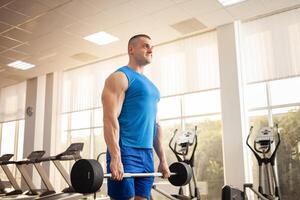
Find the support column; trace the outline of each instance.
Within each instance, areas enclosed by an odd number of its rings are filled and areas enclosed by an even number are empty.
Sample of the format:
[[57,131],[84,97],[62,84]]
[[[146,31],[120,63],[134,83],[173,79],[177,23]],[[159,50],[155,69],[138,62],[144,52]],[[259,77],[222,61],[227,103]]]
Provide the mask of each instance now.
[[[34,78],[27,80],[26,94],[25,113],[24,141],[23,152],[23,158],[27,157],[32,150],[33,152],[34,142],[35,129],[36,113],[36,109],[37,89],[37,78]],[[22,189],[28,189],[25,183],[23,178],[22,177],[21,185]],[[29,171],[28,169],[28,173],[32,178],[33,171],[31,166]]]
[[245,182],[249,178],[248,173],[249,172],[246,153],[244,153],[246,137],[247,134],[246,113],[244,109],[243,90],[240,56],[239,30],[240,24],[238,21],[230,24],[224,25],[217,28],[218,46],[219,56],[220,76],[221,98],[222,111],[223,129],[223,142],[224,176],[225,184],[233,185],[242,189]]

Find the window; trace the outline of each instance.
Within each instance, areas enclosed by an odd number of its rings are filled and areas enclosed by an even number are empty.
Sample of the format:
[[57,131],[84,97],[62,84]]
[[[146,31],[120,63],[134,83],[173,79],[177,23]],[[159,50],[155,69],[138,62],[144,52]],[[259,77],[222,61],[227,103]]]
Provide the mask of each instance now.
[[161,98],[161,99],[158,105],[158,115],[160,120],[165,119],[177,117],[180,117],[181,115],[181,98],[177,96],[173,97]]
[[12,121],[12,122],[3,123],[2,126],[2,135],[1,142],[2,140],[1,151],[1,155],[6,154],[14,154],[15,143],[16,125],[16,121]]
[[183,105],[184,115],[187,116],[211,113],[220,113],[221,109],[220,100],[220,91],[218,90],[212,90],[210,91],[195,93],[184,95],[184,101]]
[[295,103],[300,102],[300,93],[296,92],[297,91],[299,90],[300,86],[300,77],[295,77],[297,78],[293,78],[280,80],[270,82],[270,89],[272,105],[279,105]]
[[198,141],[197,150],[195,156],[197,162],[195,162],[195,171],[197,179],[199,185],[203,191],[201,195],[205,196],[209,199],[216,200],[221,198],[220,193],[220,189],[224,184],[223,164],[222,141],[222,126],[220,114],[215,116],[205,117],[197,117],[189,118],[185,119],[185,125],[187,130],[193,130],[196,125],[197,127],[197,135]]
[[[19,160],[23,159],[23,155],[24,135],[24,120],[19,120],[17,121],[12,121],[8,122],[0,123],[0,127],[1,155],[6,154],[14,154],[14,157],[10,160]],[[16,165],[10,165],[8,166],[16,178],[16,179],[19,184],[21,180],[21,176],[15,166]],[[6,180],[7,178],[3,171],[1,169],[0,172],[0,179],[2,180]]]
[[87,128],[91,126],[90,121],[91,120],[90,118],[91,116],[90,111],[82,111],[80,112],[73,112],[71,115],[71,125],[72,129],[74,129]]
[[299,142],[300,144],[300,111],[299,107],[297,108],[290,108],[288,112],[282,112],[282,109],[280,112],[274,111],[275,114],[273,116],[274,123],[278,123],[281,130],[280,133],[281,139],[281,143],[277,155],[277,160],[278,172],[280,188],[282,195],[282,199],[299,199],[300,192],[297,186],[300,185],[299,168],[300,170]]
[[266,84],[264,83],[259,83],[255,84],[251,84],[246,86],[245,93],[245,98],[246,104],[249,109],[253,108],[262,107],[266,107],[267,105],[267,101]]

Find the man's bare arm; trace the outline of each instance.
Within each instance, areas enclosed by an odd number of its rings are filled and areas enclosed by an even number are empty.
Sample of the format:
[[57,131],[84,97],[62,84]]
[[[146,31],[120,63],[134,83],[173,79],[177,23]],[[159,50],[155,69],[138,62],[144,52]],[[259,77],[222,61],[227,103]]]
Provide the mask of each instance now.
[[163,173],[163,177],[166,178],[168,178],[170,175],[170,173],[166,158],[164,149],[163,148],[163,143],[162,145],[163,137],[162,128],[161,128],[159,123],[158,120],[156,124],[157,130],[156,136],[154,139],[154,148],[158,157],[160,162],[159,161],[158,171]]
[[123,166],[121,160],[121,156],[119,144],[119,127],[118,118],[120,114],[122,106],[125,96],[125,92],[128,87],[128,82],[126,76],[121,72],[116,72],[107,78],[103,91],[102,96],[103,112],[104,134],[104,138],[108,148],[108,150],[111,156],[111,162],[110,166],[111,172],[113,176],[112,178],[117,180],[121,180],[123,176]]

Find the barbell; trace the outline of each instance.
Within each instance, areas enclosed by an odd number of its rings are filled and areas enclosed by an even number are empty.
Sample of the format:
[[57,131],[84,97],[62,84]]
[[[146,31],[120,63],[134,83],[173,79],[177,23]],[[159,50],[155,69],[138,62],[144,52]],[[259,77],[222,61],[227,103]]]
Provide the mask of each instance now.
[[[113,176],[110,174],[104,174],[103,169],[101,165],[97,160],[89,159],[81,159],[76,161],[73,166],[71,170],[71,180],[72,186],[76,192],[81,193],[94,193],[98,191],[101,187],[103,183],[103,178],[110,178]],[[169,169],[171,173],[168,179],[171,184],[175,186],[183,186],[189,183],[192,177],[192,171],[191,167],[187,164],[183,162],[176,162],[169,165]],[[133,177],[163,177],[162,173],[155,172],[157,173],[124,173],[123,178]]]

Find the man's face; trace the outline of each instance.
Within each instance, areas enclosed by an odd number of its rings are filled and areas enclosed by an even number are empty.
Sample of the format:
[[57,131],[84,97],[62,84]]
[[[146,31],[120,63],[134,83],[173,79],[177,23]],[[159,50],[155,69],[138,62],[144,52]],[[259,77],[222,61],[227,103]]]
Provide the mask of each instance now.
[[141,38],[137,38],[129,48],[129,53],[136,61],[139,65],[144,66],[152,62],[152,51],[153,47],[150,39],[143,37],[139,37]]

